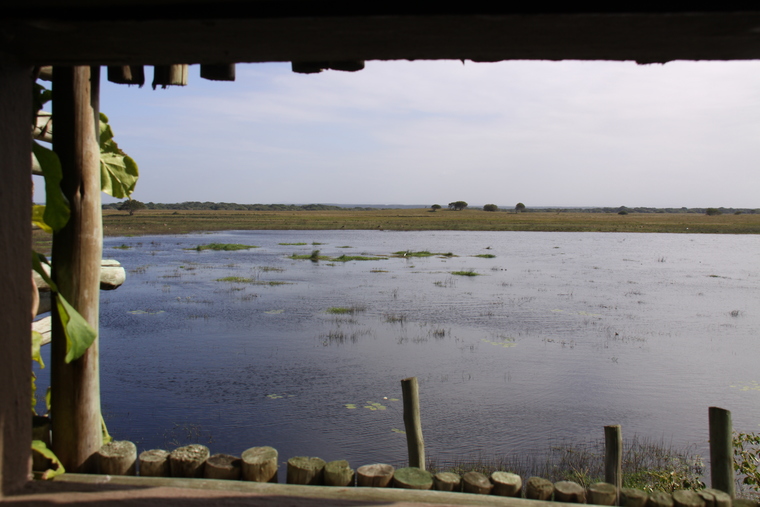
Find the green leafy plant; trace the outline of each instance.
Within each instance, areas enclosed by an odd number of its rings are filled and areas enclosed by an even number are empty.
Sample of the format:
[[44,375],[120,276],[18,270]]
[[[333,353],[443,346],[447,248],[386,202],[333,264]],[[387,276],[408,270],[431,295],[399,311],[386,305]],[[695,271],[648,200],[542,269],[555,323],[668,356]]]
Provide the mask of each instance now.
[[741,479],[741,484],[745,485],[756,492],[760,492],[760,434],[756,433],[734,433],[733,437],[734,459],[734,468]]

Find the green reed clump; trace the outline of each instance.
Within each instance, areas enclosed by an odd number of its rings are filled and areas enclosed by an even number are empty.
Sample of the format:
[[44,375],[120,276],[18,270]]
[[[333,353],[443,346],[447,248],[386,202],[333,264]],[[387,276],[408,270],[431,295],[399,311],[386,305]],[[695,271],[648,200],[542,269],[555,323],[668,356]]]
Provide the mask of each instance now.
[[358,306],[354,306],[350,307],[331,307],[326,310],[326,313],[333,314],[350,314],[352,315],[356,313],[361,312],[366,310],[366,308]]
[[493,254],[479,254],[474,256],[475,257],[484,258],[488,258],[488,259],[497,257]]

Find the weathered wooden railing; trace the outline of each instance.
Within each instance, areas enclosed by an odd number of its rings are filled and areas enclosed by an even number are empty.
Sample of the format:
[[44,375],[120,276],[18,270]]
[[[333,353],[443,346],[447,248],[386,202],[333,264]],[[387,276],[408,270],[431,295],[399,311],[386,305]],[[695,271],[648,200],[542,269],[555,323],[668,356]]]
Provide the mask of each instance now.
[[[367,464],[353,470],[345,459],[328,462],[316,457],[294,457],[287,460],[286,484],[343,487],[365,487],[447,491],[555,502],[635,507],[760,507],[759,503],[749,500],[734,500],[734,484],[731,415],[728,411],[715,407],[709,408],[710,449],[712,488],[697,491],[677,490],[671,494],[662,492],[647,493],[641,490],[622,487],[622,434],[620,425],[605,426],[605,481],[592,484],[585,488],[576,482],[566,481],[553,482],[539,477],[529,477],[524,484],[520,475],[498,470],[489,476],[473,471],[461,475],[450,472],[430,473],[424,469],[424,448],[420,419],[417,378],[402,379],[402,390],[404,397],[404,419],[408,443],[410,467],[398,468],[388,464]],[[195,444],[178,448],[170,452],[163,450],[148,450],[138,456],[135,444],[125,441],[115,441],[103,446],[97,455],[97,473],[111,475],[137,475],[137,462],[141,477],[198,478],[263,482],[278,482],[279,454],[273,447],[256,447],[245,450],[240,457],[223,454],[211,454],[206,446]]]

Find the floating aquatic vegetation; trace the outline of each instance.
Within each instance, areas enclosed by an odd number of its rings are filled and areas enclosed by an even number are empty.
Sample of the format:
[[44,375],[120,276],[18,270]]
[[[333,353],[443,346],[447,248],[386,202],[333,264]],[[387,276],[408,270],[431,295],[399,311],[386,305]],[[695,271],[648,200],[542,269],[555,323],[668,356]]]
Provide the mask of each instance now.
[[456,271],[451,272],[452,275],[465,276],[471,276],[469,277],[479,276],[480,274],[471,269],[468,270]]
[[738,389],[742,391],[760,391],[760,383],[757,382],[759,381],[752,381],[747,384],[743,384],[731,385],[729,387]]
[[131,311],[128,311],[128,313],[137,315],[142,314],[154,315],[157,314],[165,313],[165,311],[163,310],[153,311],[147,310],[149,311],[143,310],[135,310]]
[[407,433],[403,430],[396,428],[392,428],[391,431],[395,433],[401,434],[405,434]]
[[292,243],[286,242],[281,242],[277,244],[279,245],[288,246],[303,246],[308,244],[305,242],[296,242]]
[[482,341],[493,345],[502,347],[507,348],[514,347],[516,344],[514,338],[509,337],[505,337],[498,340],[494,340],[482,339]]
[[277,314],[281,314],[285,312],[285,310],[283,309],[278,309],[274,310],[266,311],[263,313],[273,315]]
[[272,399],[280,399],[293,397],[296,395],[286,394],[273,394],[275,393],[266,395],[267,398]]
[[479,255],[474,255],[474,257],[483,258],[494,258],[497,256],[493,254],[477,254]]

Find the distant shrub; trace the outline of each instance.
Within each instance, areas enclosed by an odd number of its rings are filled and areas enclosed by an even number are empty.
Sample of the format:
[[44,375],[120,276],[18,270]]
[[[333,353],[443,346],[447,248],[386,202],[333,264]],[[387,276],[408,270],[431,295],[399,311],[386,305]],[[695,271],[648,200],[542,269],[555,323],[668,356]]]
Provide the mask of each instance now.
[[483,210],[489,212],[494,212],[499,210],[498,206],[494,204],[487,204],[483,206]]
[[618,215],[626,215],[629,213],[625,210],[622,210],[618,212]]
[[710,216],[715,216],[720,215],[722,214],[720,210],[716,208],[707,208],[706,210],[706,214]]

